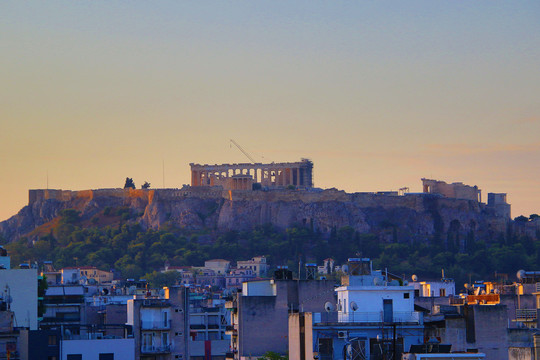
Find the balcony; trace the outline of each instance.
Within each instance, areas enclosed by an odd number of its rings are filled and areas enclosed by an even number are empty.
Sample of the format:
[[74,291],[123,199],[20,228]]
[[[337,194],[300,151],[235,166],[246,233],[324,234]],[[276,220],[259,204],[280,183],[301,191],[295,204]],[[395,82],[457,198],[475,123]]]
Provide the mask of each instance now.
[[[336,323],[334,322],[343,323],[383,323],[384,319],[383,312],[360,312],[355,312],[344,313],[340,312],[318,313],[313,313],[313,322],[316,323]],[[392,322],[397,323],[412,323],[419,324],[421,320],[420,312],[410,311],[408,312],[393,312]]]
[[158,330],[162,329],[163,330],[167,330],[171,328],[171,320],[152,321],[148,321],[142,320],[141,323],[141,330]]
[[148,354],[166,353],[170,353],[171,351],[171,345],[157,346],[143,346],[145,345],[141,346],[141,353]]
[[516,309],[516,320],[519,321],[536,321],[537,319],[537,310],[535,309]]

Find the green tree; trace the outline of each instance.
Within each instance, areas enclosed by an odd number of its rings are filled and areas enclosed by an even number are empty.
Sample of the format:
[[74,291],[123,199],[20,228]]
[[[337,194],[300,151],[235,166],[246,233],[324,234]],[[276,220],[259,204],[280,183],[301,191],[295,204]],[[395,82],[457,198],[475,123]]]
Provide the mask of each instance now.
[[177,284],[181,278],[181,274],[176,271],[169,271],[162,273],[163,272],[152,271],[154,272],[148,273],[144,276],[148,283],[152,288],[157,288],[170,287]]
[[257,359],[260,360],[288,360],[288,356],[286,355],[281,355],[275,352],[269,351],[268,351],[261,357]]
[[136,188],[134,182],[132,178],[126,177],[124,188],[125,189],[130,188],[134,189]]

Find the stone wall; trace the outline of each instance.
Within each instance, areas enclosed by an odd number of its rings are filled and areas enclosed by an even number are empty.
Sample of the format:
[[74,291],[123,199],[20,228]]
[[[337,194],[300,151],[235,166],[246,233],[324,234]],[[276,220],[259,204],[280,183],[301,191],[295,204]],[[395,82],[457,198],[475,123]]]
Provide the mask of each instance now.
[[423,192],[425,193],[438,194],[450,198],[464,199],[468,200],[477,201],[481,202],[481,190],[476,186],[472,186],[466,185],[460,182],[449,184],[443,181],[422,178],[423,186]]

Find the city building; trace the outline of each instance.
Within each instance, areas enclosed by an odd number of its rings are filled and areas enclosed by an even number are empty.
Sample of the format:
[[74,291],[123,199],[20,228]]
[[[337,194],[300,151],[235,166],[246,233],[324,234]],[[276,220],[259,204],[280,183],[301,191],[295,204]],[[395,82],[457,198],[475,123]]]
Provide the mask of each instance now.
[[177,286],[170,288],[165,288],[165,298],[154,297],[142,298],[137,298],[127,301],[127,325],[132,326],[135,343],[135,360],[158,360],[187,359],[189,352],[189,321],[188,288],[181,286]]
[[252,270],[256,277],[264,277],[267,275],[268,267],[269,267],[264,256],[256,256],[249,260],[243,261],[237,261],[237,269],[247,269]]
[[26,269],[4,269],[0,270],[0,299],[8,304],[8,310],[12,311],[15,317],[16,322],[16,326],[28,328],[32,330],[36,330],[38,326],[38,281],[37,270],[32,268]]
[[[231,337],[231,351],[227,357],[239,360],[245,360],[259,357],[269,351],[285,354],[288,348],[288,316],[290,312],[307,311],[317,311],[324,308],[324,304],[329,301],[335,302],[334,282],[324,280],[283,280],[272,279],[244,282],[241,291],[236,294],[233,300],[227,302],[226,306],[231,312],[231,321],[228,333]],[[291,279],[290,275],[280,277],[286,279]]]
[[289,357],[301,360],[317,358],[323,360],[342,359],[345,354],[350,354],[350,359],[397,359],[413,345],[422,344],[424,339],[423,313],[414,309],[414,288],[410,286],[401,286],[397,280],[392,280],[380,271],[373,271],[370,259],[350,258],[349,263],[349,275],[342,277],[342,285],[335,289],[338,301],[329,301],[316,312],[303,311],[289,314]]
[[242,287],[242,283],[248,281],[253,280],[255,277],[254,271],[250,269],[241,268],[243,269],[232,268],[226,276],[226,288],[229,289],[235,288],[240,290]]
[[211,269],[215,272],[215,274],[222,275],[226,274],[229,271],[230,267],[230,261],[222,259],[212,259],[214,260],[209,260],[205,261],[205,265],[203,266],[207,269]]
[[80,283],[85,284],[98,284],[109,283],[113,280],[114,274],[111,272],[98,269],[92,266],[81,266],[79,267],[68,267],[61,269],[61,278],[62,284],[76,284]]

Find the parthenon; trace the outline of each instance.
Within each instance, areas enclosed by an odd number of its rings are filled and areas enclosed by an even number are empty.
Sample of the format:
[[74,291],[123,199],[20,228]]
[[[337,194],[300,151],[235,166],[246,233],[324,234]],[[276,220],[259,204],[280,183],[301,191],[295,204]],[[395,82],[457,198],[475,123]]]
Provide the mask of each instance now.
[[308,159],[302,159],[301,161],[289,163],[272,163],[268,164],[256,163],[249,163],[204,165],[191,163],[191,186],[221,186],[227,190],[252,190],[253,184],[258,183],[263,187],[285,187],[290,185],[299,187],[308,188],[313,187],[313,162]]

